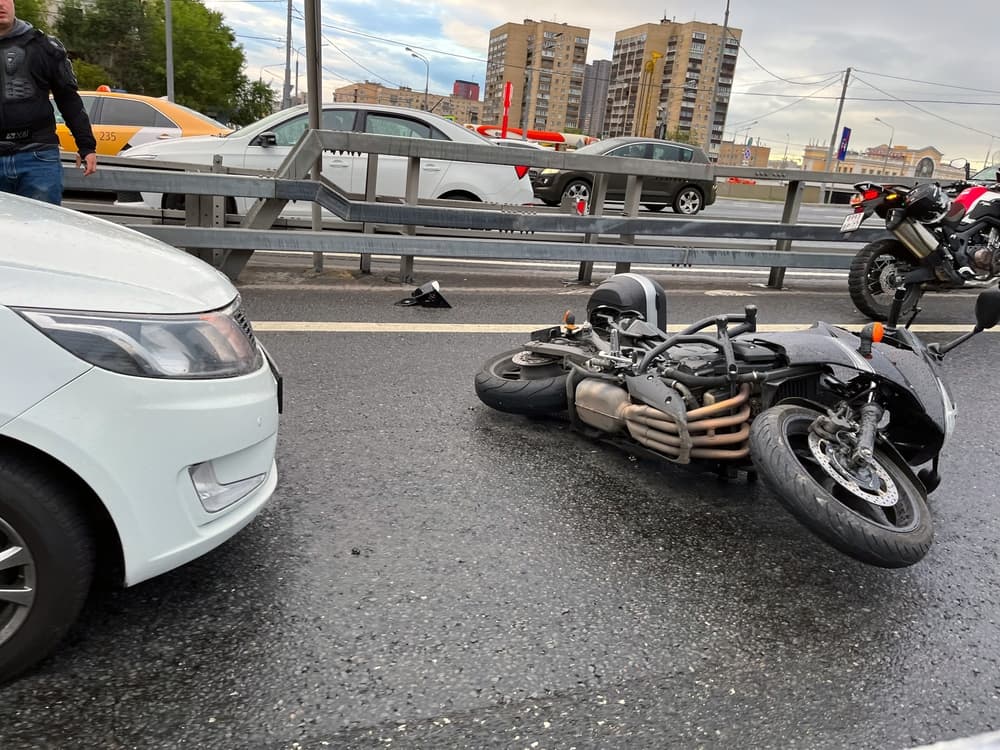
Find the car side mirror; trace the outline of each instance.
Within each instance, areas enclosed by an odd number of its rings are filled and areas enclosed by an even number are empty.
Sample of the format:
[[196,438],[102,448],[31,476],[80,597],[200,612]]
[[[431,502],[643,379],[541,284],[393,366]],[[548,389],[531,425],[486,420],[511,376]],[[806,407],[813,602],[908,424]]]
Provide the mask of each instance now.
[[256,140],[256,145],[267,148],[268,147],[273,147],[277,146],[277,137],[275,133],[270,131],[259,134]]
[[977,299],[975,310],[977,325],[980,330],[990,329],[1000,323],[1000,289],[995,288],[984,291],[980,293]]

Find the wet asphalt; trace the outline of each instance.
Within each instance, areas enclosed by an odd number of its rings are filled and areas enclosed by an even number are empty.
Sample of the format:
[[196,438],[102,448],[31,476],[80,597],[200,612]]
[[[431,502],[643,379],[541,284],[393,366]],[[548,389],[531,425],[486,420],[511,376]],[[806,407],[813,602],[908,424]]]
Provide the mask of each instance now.
[[[952,353],[945,364],[959,404],[959,426],[942,462],[943,483],[931,497],[937,538],[927,558],[913,568],[891,571],[864,566],[823,545],[795,522],[761,484],[697,473],[588,440],[555,421],[525,419],[491,411],[477,400],[471,382],[484,358],[522,342],[523,333],[259,333],[284,370],[286,402],[279,444],[280,486],[271,503],[241,535],[187,566],[125,591],[102,586],[91,596],[79,624],[54,656],[0,692],[0,748],[904,748],[1000,729],[1000,616],[995,423],[1000,335],[986,333]],[[297,267],[255,266],[240,285],[253,320],[553,324],[567,307],[583,309],[588,291],[561,283],[576,273],[416,265],[420,280],[438,278],[452,309],[395,306],[413,286],[397,283],[391,262],[360,279],[335,264],[317,281],[300,261]],[[762,289],[764,278],[735,273],[705,276],[663,270],[654,275],[670,287],[672,322],[758,304],[761,323],[807,323],[817,317],[860,326],[841,277],[790,277],[785,291]],[[921,323],[966,323],[974,298],[965,293],[927,297]]]

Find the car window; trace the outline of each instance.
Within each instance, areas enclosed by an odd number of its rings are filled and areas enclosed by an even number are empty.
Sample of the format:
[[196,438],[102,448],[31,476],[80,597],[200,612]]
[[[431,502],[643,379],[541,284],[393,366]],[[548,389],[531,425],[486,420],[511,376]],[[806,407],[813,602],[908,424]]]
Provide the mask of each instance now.
[[669,144],[655,144],[653,147],[653,158],[657,160],[668,161],[691,162],[693,159],[693,150]]
[[[274,133],[277,146],[292,146],[296,144],[302,135],[309,127],[308,113],[303,113],[271,128],[269,132]],[[337,109],[335,110],[323,110],[321,120],[321,129],[337,131],[349,131],[353,129],[357,111],[348,109]]]
[[611,156],[637,158],[649,158],[649,144],[641,143],[635,143],[622,146],[609,151],[607,155]]
[[[90,119],[93,123],[93,113],[98,97],[92,96],[81,95],[81,99],[83,103],[84,109]],[[52,100],[50,98],[50,103],[52,103],[56,122],[59,124],[65,124],[64,119]]]
[[427,138],[449,140],[442,132],[427,124],[413,119],[391,114],[371,112],[366,115],[364,133],[377,134],[401,137]]
[[99,119],[99,124],[112,125],[145,127],[149,126],[162,127],[176,127],[176,125],[151,106],[143,102],[125,99],[105,98]]

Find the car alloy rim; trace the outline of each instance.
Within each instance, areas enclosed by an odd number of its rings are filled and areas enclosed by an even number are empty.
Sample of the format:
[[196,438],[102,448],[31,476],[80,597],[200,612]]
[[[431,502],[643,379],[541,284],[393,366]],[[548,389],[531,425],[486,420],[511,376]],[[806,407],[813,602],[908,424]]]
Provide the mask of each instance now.
[[683,213],[693,213],[699,207],[700,201],[696,193],[690,191],[685,191],[681,196],[678,202]]
[[30,551],[20,536],[4,519],[0,517],[0,646],[16,633],[27,618],[31,610],[35,599],[36,583],[36,567]]

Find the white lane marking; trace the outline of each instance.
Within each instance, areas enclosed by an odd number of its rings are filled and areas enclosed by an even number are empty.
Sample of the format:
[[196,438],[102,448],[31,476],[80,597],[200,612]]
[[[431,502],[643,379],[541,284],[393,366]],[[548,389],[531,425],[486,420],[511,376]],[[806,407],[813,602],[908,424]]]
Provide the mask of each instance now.
[[[385,323],[358,321],[256,321],[252,323],[255,332],[293,333],[299,332],[312,333],[493,333],[497,334],[528,333],[540,329],[555,326],[557,322],[545,324],[403,323],[395,322]],[[970,324],[914,324],[910,330],[920,333],[963,333],[972,329]],[[803,330],[810,327],[812,323],[791,323],[787,324],[759,324],[757,330],[763,332],[785,332]],[[849,330],[859,331],[864,324],[849,323],[837,325]],[[679,332],[687,324],[670,324],[667,332]],[[996,329],[986,332],[1000,332]]]

